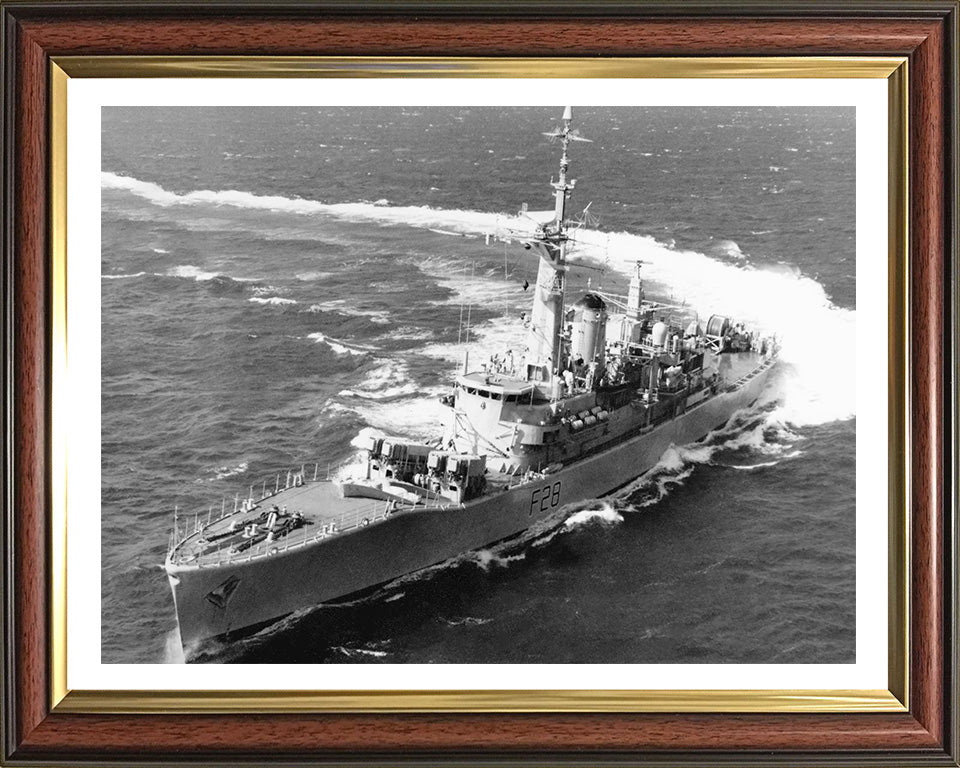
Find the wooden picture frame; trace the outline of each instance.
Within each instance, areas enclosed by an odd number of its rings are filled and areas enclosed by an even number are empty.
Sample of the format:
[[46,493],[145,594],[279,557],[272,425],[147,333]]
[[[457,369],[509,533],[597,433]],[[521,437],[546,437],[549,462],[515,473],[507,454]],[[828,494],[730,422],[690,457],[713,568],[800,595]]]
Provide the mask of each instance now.
[[[505,5],[460,3],[439,5],[312,3],[294,4],[145,2],[125,5],[80,2],[2,2],[4,383],[5,446],[3,763],[13,765],[162,762],[435,763],[823,764],[958,765],[956,419],[957,2],[735,4],[719,9],[699,3]],[[214,706],[184,700],[148,705],[131,697],[108,706],[63,696],[64,645],[53,596],[66,587],[56,566],[61,539],[54,500],[62,477],[50,416],[58,401],[51,384],[63,353],[61,306],[54,289],[62,263],[50,257],[62,244],[62,189],[52,183],[65,141],[55,121],[60,64],[71,57],[77,68],[102,56],[204,56],[216,67],[231,57],[372,56],[525,57],[534,49],[538,57],[884,57],[907,59],[907,198],[890,202],[906,214],[908,284],[900,286],[910,321],[909,340],[903,333],[906,379],[905,484],[891,479],[893,496],[904,493],[909,530],[891,537],[903,550],[906,595],[891,595],[893,614],[903,615],[905,632],[891,631],[891,659],[901,650],[903,690],[890,690],[908,706],[826,712],[724,706],[709,700],[629,711],[613,706],[370,707],[355,699],[337,712],[286,705],[284,693]]]

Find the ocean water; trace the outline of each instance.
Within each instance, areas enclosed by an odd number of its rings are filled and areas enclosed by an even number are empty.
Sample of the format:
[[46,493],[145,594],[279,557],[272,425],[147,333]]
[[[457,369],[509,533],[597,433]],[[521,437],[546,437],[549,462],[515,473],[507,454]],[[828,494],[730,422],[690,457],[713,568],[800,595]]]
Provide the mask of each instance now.
[[[204,515],[287,468],[305,464],[333,472],[356,460],[356,437],[370,429],[417,438],[435,433],[437,401],[457,367],[468,318],[471,359],[518,344],[537,264],[529,253],[502,238],[526,226],[519,209],[549,209],[559,149],[541,134],[557,125],[561,108],[104,108],[102,115],[102,657],[105,663],[180,661],[172,599],[161,568],[174,513]],[[761,325],[783,340],[783,364],[760,404],[697,444],[669,449],[655,468],[611,498],[578,504],[553,528],[431,568],[353,602],[309,610],[199,659],[208,662],[851,663],[855,660],[855,370],[845,351],[855,342],[855,117],[853,108],[582,108],[575,109],[576,127],[592,141],[571,146],[571,175],[578,180],[571,207],[581,220],[569,284],[572,294],[591,286],[622,293],[636,259],[642,259],[648,294]]]

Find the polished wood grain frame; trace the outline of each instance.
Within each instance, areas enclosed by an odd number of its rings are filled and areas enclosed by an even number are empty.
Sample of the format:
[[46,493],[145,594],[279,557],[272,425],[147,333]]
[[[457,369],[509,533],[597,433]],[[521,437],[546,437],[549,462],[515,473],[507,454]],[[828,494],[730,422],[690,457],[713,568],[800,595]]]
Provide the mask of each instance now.
[[[5,570],[3,759],[9,762],[174,760],[359,762],[489,762],[774,763],[957,764],[955,437],[956,180],[956,3],[739,4],[719,11],[704,5],[479,6],[289,5],[151,3],[129,6],[84,3],[2,4],[3,41],[4,265]],[[909,338],[903,339],[909,372],[909,484],[911,580],[909,594],[909,710],[892,712],[827,714],[609,713],[426,713],[280,714],[248,711],[239,715],[81,714],[51,705],[51,623],[49,614],[51,499],[57,489],[50,427],[51,379],[60,354],[50,330],[56,321],[49,253],[58,222],[50,220],[49,164],[56,159],[59,136],[48,133],[51,77],[58,57],[129,55],[521,56],[533,49],[538,56],[847,55],[907,58],[910,75],[910,190],[902,201],[910,221]]]
[[[197,712],[599,712],[901,712],[908,707],[907,563],[908,519],[905,497],[907,472],[905,356],[902,349],[908,337],[904,290],[907,269],[906,144],[908,63],[905,57],[605,57],[601,58],[411,57],[55,56],[51,59],[50,97],[49,242],[51,250],[51,368],[50,647],[50,703],[53,711],[94,713]],[[885,688],[873,690],[808,689],[638,690],[631,689],[387,690],[258,691],[254,690],[72,690],[67,686],[66,513],[68,505],[65,415],[69,410],[69,383],[65,381],[67,351],[66,278],[67,92],[71,78],[126,78],[130,77],[457,78],[843,78],[884,80],[888,96],[888,223],[890,441],[888,448],[889,505],[888,604],[888,674]]]

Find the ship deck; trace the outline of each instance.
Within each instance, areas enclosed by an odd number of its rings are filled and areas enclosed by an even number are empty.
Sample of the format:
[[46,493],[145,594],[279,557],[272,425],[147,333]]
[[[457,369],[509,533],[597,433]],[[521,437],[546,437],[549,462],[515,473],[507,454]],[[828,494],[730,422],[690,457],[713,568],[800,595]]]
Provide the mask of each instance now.
[[[328,480],[318,480],[283,489],[254,500],[254,507],[225,513],[221,517],[207,521],[198,516],[184,531],[182,522],[168,556],[168,565],[177,568],[207,567],[241,562],[271,555],[375,524],[392,514],[450,506],[451,502],[444,500],[403,503],[358,496],[342,497],[336,483]],[[301,516],[294,529],[268,541],[266,527],[267,517],[275,507],[278,512],[276,529],[293,521],[297,512]],[[518,482],[518,478],[500,473],[489,473],[487,496]],[[258,523],[258,532],[252,537],[245,534],[245,529],[253,523]]]
[[[320,479],[280,490],[254,500],[254,507],[230,512],[206,523],[199,517],[187,531],[182,531],[169,556],[169,563],[175,566],[210,566],[243,561],[272,554],[371,524],[386,517],[391,511],[389,502],[360,497],[342,497],[335,482]],[[277,527],[291,525],[297,512],[300,516],[295,528],[269,541],[265,527],[266,518],[275,507],[278,512]],[[245,536],[245,530],[251,523],[258,523],[259,533],[253,537]]]

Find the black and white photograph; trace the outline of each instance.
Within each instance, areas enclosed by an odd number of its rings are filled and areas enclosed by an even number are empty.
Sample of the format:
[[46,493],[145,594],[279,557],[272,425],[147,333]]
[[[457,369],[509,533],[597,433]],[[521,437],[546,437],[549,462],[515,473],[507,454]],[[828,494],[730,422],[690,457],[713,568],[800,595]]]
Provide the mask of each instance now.
[[857,112],[853,106],[560,106],[103,106],[100,115],[100,471],[100,651],[102,664],[856,664],[857,657],[857,304],[856,236]]

